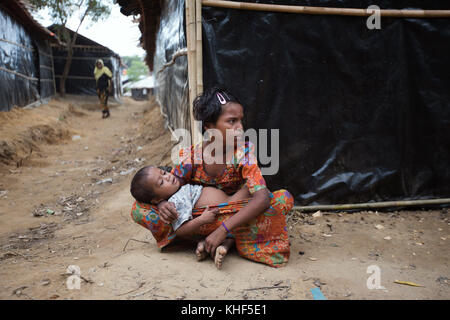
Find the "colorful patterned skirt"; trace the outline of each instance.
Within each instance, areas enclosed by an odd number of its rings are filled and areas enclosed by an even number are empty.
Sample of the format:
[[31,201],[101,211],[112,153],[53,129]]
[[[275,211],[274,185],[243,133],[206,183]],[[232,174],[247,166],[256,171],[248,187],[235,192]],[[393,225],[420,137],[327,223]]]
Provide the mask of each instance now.
[[109,94],[107,89],[106,88],[102,90],[98,89],[97,88],[98,99],[99,97],[100,104],[103,110],[104,111],[108,110],[107,103]]
[[[288,262],[290,254],[290,248],[286,222],[286,214],[290,211],[293,206],[294,202],[292,195],[286,190],[278,190],[270,194],[270,208],[248,223],[240,227],[236,228],[231,232],[234,237],[239,255],[245,258],[258,262],[264,263],[273,267],[282,267]],[[134,221],[151,231],[160,249],[166,246],[174,240],[176,236],[170,224],[165,224],[159,217],[157,209],[155,206],[135,202],[132,208],[131,215]],[[219,208],[219,213],[216,220],[212,223],[204,225],[199,230],[198,234],[204,236],[208,235],[221,226],[221,223],[227,220],[245,206],[249,200],[241,200],[236,202],[224,203],[209,208]],[[194,217],[200,215],[205,209],[205,207],[194,208],[193,213]]]

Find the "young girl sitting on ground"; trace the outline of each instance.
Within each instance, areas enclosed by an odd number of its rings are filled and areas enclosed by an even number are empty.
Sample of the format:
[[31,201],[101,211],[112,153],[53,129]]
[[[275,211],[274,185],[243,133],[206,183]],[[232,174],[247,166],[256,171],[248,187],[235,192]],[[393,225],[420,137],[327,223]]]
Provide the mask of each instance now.
[[[188,238],[196,234],[201,226],[213,222],[219,209],[210,210],[207,206],[206,210],[198,217],[193,218],[192,211],[194,207],[199,207],[252,198],[246,186],[231,196],[216,188],[189,184],[181,185],[181,179],[169,172],[153,166],[146,166],[138,171],[133,178],[131,183],[130,192],[135,199],[140,202],[156,205],[164,200],[173,203],[179,215],[177,219],[172,222],[172,227],[175,232],[176,236]],[[234,243],[233,238],[227,237],[221,245],[217,247],[214,260],[217,268],[221,268],[225,256]],[[204,246],[204,239],[198,242],[196,253],[198,261],[204,260],[207,256]]]

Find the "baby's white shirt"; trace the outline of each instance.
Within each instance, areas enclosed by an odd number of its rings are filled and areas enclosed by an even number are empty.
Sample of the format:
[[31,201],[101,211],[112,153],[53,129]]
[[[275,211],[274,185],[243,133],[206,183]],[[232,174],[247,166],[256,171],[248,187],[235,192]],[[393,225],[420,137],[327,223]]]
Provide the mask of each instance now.
[[168,199],[168,201],[174,204],[178,213],[178,218],[172,223],[173,231],[177,230],[183,223],[193,218],[192,211],[194,207],[202,192],[203,186],[187,184],[182,186],[179,190]]

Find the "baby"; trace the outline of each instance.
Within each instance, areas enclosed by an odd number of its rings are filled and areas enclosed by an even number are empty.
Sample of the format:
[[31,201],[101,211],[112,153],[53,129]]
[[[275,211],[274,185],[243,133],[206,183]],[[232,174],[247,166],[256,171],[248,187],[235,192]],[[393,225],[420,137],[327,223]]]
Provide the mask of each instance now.
[[[202,225],[212,223],[215,219],[218,209],[211,210],[208,206],[200,216],[193,218],[192,211],[194,207],[200,207],[245,199],[251,197],[248,189],[244,187],[233,195],[229,196],[222,191],[216,188],[188,184],[182,185],[180,179],[176,176],[160,168],[152,166],[146,166],[138,171],[133,178],[131,183],[130,192],[135,199],[140,202],[156,205],[162,201],[166,200],[174,204],[178,214],[178,218],[172,222],[172,227],[178,237],[188,237],[194,235]],[[227,238],[216,250],[214,259],[216,267],[221,269],[224,258],[235,241],[231,238]],[[207,256],[203,240],[198,243],[196,251],[197,260],[204,260]]]

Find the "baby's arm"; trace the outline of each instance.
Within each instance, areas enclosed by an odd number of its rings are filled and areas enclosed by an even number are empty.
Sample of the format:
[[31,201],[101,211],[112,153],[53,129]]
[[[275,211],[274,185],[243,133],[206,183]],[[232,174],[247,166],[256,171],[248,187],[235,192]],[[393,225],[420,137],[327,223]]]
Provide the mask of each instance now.
[[199,217],[195,218],[184,223],[175,231],[175,234],[180,237],[185,237],[190,236],[196,233],[202,225],[210,223],[214,221],[217,213],[218,213],[218,209],[209,209],[209,207],[205,209],[205,210]]

